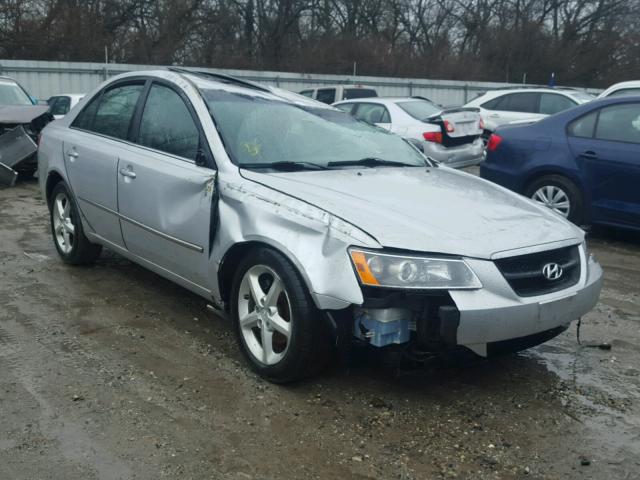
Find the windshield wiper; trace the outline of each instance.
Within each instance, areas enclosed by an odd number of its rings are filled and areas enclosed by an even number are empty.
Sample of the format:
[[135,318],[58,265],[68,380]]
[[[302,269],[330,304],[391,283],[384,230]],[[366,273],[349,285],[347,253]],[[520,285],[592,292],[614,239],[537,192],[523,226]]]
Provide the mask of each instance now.
[[298,161],[276,161],[278,162],[264,163],[243,163],[238,166],[241,168],[245,168],[249,169],[253,168],[260,169],[272,169],[284,171],[292,171],[315,170],[326,170],[328,167],[310,162]]
[[354,166],[376,167],[379,166],[400,166],[405,167],[420,166],[418,165],[413,165],[401,162],[394,161],[381,159],[376,157],[366,157],[358,160],[336,161],[329,162],[326,167]]

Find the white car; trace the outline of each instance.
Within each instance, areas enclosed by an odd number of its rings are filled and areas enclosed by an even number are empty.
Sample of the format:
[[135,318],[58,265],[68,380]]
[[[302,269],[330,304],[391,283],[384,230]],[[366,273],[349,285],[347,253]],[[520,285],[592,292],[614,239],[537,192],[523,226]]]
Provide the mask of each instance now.
[[394,97],[392,98],[372,98],[352,100],[335,103],[334,106],[353,115],[358,119],[393,132],[411,141],[426,155],[450,167],[459,168],[479,164],[483,158],[483,143],[481,137],[483,130],[482,121],[477,108],[458,108],[446,109],[423,98],[413,97]]
[[360,98],[377,97],[377,91],[373,88],[360,85],[335,85],[312,89],[307,89],[299,92],[299,94],[326,104],[331,104],[343,100]]
[[85,95],[83,94],[61,94],[50,97],[47,102],[50,108],[50,112],[56,120],[64,117]]
[[524,121],[536,121],[551,115],[590,101],[594,99],[593,95],[579,90],[560,88],[518,88],[516,89],[505,89],[489,91],[467,103],[465,107],[479,107],[484,123],[485,133],[493,132],[498,126],[509,123]]
[[631,96],[636,95],[640,96],[640,80],[636,80],[634,81],[629,81],[618,83],[613,85],[608,88],[597,97],[599,98],[611,97],[624,96]]

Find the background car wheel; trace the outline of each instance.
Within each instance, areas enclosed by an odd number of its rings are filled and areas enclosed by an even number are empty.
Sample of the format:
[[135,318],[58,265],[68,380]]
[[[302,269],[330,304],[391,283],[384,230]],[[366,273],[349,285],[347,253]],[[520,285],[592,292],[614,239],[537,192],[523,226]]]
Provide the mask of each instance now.
[[100,254],[102,246],[90,242],[84,234],[78,210],[74,200],[68,188],[63,182],[59,182],[52,190],[50,216],[52,233],[55,246],[59,254],[65,263],[74,265],[92,263]]
[[238,342],[251,367],[260,375],[275,383],[285,383],[295,381],[319,372],[329,360],[332,342],[326,325],[312,301],[305,285],[297,271],[283,255],[269,248],[259,248],[251,252],[240,265],[234,278],[231,300]]
[[578,225],[582,223],[584,219],[584,212],[582,196],[575,184],[565,177],[558,175],[548,175],[540,178],[531,183],[528,187],[525,194],[534,201],[551,209]]

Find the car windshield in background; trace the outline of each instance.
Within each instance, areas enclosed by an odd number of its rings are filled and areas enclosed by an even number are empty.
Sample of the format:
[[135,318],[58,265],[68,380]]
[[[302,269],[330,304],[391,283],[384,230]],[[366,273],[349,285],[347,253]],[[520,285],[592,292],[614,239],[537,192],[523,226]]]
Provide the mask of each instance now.
[[12,82],[4,82],[0,81],[0,105],[33,105],[33,104],[30,98],[19,85]]
[[345,88],[343,94],[343,100],[352,99],[364,98],[377,97],[377,91],[372,89],[356,88]]
[[407,113],[414,118],[420,120],[424,120],[438,113],[443,110],[441,108],[428,101],[423,100],[421,101],[413,101],[397,102],[397,105],[401,108]]
[[363,159],[376,159],[377,163],[383,162],[413,166],[425,166],[425,158],[402,138],[377,127],[360,122],[348,114],[334,109],[300,106],[273,99],[220,90],[203,89],[202,93],[208,104],[231,159],[236,165],[254,168],[272,165],[280,167],[286,163],[298,165],[302,168],[305,164],[311,167],[317,166],[325,168],[331,162],[330,168],[338,168],[343,161],[346,166]]
[[571,91],[570,96],[580,103],[585,103],[595,99],[595,96],[591,94],[586,92],[576,91],[577,92],[572,92]]

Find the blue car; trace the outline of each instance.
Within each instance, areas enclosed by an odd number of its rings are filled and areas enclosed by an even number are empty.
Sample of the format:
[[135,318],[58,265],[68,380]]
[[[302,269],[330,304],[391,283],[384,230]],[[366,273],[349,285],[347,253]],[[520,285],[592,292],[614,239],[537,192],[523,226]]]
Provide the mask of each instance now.
[[593,101],[547,118],[533,124],[504,126],[497,129],[488,142],[486,159],[479,172],[482,177],[528,197],[537,202],[548,207],[577,224],[603,224],[640,230],[640,97],[619,97]]

